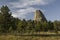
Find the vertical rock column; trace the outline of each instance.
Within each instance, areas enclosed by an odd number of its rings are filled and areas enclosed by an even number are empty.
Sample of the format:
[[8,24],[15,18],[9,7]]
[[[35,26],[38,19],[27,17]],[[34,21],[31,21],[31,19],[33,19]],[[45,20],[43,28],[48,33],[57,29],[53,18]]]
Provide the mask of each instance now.
[[34,17],[34,21],[41,22],[47,21],[45,17],[41,11],[40,10],[36,10],[35,13]]

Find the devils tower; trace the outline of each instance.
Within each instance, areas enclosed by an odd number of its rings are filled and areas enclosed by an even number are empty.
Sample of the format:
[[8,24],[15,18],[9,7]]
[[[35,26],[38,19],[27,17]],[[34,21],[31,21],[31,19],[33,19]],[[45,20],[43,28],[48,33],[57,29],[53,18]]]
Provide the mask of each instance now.
[[34,17],[34,21],[40,22],[38,21],[42,22],[47,21],[41,10],[36,10],[35,13]]

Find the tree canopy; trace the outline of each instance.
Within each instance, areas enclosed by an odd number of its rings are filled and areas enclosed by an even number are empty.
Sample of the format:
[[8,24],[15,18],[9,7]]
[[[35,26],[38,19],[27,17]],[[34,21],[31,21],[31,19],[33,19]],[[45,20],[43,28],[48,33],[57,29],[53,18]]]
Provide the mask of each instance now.
[[37,23],[33,20],[26,20],[24,19],[22,20],[18,18],[13,17],[11,11],[10,13],[10,8],[9,10],[8,6],[2,6],[0,9],[1,13],[0,11],[0,31],[3,32],[9,32],[16,31],[21,33],[22,31],[22,33],[26,32],[30,32],[35,31],[36,32],[45,31],[49,31],[50,30],[51,31],[56,30],[56,31],[60,30],[60,21],[56,21],[52,22],[51,21],[45,22],[46,21],[42,22],[37,22]]

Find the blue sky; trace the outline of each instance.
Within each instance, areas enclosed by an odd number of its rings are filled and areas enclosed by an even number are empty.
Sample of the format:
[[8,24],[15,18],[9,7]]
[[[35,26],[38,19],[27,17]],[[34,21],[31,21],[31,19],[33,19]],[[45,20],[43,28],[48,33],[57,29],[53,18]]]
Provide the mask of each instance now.
[[7,5],[10,9],[12,13],[12,16],[17,17],[21,19],[33,19],[34,18],[34,14],[35,10],[41,10],[45,16],[47,20],[51,20],[52,21],[56,20],[60,20],[60,0],[0,0],[0,7],[3,5]]

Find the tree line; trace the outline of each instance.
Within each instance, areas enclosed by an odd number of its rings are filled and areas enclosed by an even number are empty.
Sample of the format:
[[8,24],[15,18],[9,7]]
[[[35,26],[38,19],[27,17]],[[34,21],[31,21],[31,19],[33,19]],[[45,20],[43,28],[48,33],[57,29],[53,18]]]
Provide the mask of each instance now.
[[18,18],[16,18],[12,16],[12,12],[10,12],[10,8],[9,10],[8,6],[2,6],[0,9],[0,33],[6,33],[13,32],[22,33],[31,32],[35,32],[48,31],[56,31],[54,32],[60,31],[60,21],[57,21],[57,20],[53,22],[50,21],[46,22],[47,21],[43,22],[37,22],[37,23],[33,20],[26,20],[24,19],[22,20]]

